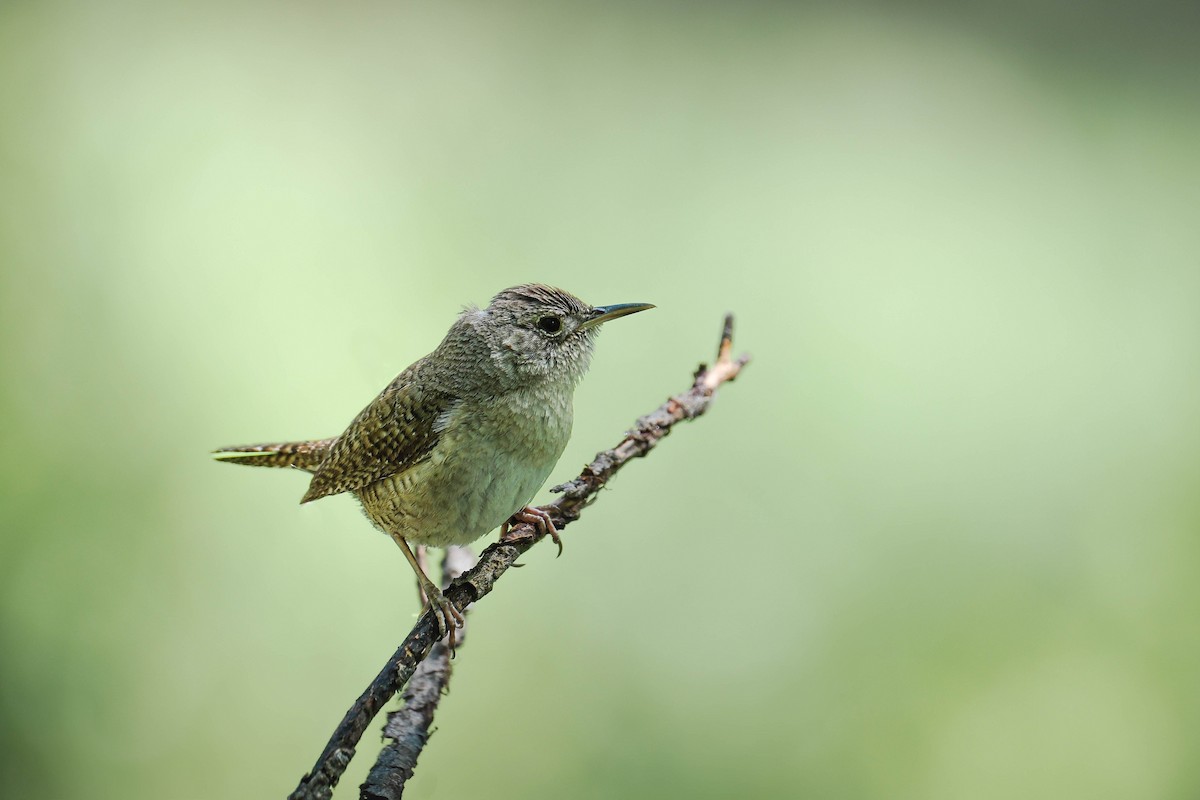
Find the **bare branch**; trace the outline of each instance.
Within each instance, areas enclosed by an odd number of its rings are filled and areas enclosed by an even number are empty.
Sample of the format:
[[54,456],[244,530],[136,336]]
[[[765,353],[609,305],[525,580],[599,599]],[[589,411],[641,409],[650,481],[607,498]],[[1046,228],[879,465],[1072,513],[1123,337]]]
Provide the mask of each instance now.
[[[420,664],[403,692],[401,709],[390,713],[383,733],[387,740],[365,781],[360,787],[360,800],[399,800],[403,793],[407,780],[412,777],[418,758],[430,736],[433,718],[442,695],[447,691],[452,672],[451,654],[446,639],[435,644],[426,658]],[[443,589],[478,562],[468,547],[448,546],[442,563]],[[466,624],[457,633],[457,647],[461,649],[466,639]]]
[[[642,417],[615,448],[598,453],[577,478],[551,489],[561,496],[542,507],[559,530],[579,518],[584,508],[595,499],[599,490],[632,458],[644,456],[662,440],[677,422],[694,419],[708,410],[720,385],[735,379],[750,359],[746,354],[732,359],[733,316],[726,315],[716,361],[712,366],[701,365],[689,390],[668,399],[661,407]],[[378,675],[345,715],[310,773],[306,774],[288,800],[328,800],[368,725],[400,687],[406,685],[437,640],[437,626],[430,612],[424,614]],[[444,595],[460,611],[490,593],[495,583],[542,535],[535,526],[524,522],[511,528],[504,541],[493,543],[482,552],[477,565],[454,582]]]

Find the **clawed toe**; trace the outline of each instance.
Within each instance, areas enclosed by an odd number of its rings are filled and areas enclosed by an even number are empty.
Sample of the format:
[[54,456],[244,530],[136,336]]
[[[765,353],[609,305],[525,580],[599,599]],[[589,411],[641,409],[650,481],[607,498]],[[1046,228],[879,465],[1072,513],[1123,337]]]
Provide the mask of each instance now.
[[532,525],[537,528],[540,534],[551,538],[558,547],[558,556],[562,555],[563,547],[561,538],[549,514],[541,509],[533,506],[527,506],[514,514],[510,519],[501,525],[501,541],[507,540],[510,529],[513,523],[524,523]]
[[444,595],[444,594],[431,585],[425,589],[438,628],[439,638],[448,637],[448,645],[453,656],[456,644],[456,630],[463,627],[465,623],[464,617]]

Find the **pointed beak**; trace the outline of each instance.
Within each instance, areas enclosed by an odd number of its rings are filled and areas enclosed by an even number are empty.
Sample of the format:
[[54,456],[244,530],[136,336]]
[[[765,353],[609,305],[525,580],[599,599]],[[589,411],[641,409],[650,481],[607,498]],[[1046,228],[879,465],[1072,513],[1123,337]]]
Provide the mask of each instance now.
[[593,308],[592,316],[581,324],[578,329],[583,330],[597,326],[614,319],[656,307],[652,304],[640,303],[626,303]]

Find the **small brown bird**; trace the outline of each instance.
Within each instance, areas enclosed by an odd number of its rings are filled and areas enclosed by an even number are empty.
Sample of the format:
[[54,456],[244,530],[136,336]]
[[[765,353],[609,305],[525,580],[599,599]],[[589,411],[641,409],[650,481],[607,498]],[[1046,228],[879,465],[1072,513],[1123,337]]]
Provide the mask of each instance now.
[[462,312],[438,347],[398,375],[354,420],[341,436],[327,439],[223,448],[213,454],[221,460],[254,466],[295,467],[313,474],[301,504],[343,491],[355,494],[369,520],[398,543],[416,574],[421,589],[435,610],[441,631],[452,639],[463,619],[422,570],[408,543],[438,546],[466,544],[501,526],[517,521],[534,523],[558,542],[558,535],[544,513],[527,505],[549,475],[564,450],[572,428],[572,392],[589,367],[595,335],[603,322],[654,307],[644,302],[592,307],[565,291],[534,283],[503,290],[483,309],[471,307]]

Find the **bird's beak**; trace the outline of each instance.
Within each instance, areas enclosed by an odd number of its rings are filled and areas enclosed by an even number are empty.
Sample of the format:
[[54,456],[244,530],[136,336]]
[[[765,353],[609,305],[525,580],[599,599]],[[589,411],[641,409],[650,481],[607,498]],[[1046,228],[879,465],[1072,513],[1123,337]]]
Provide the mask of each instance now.
[[611,320],[631,314],[650,309],[655,308],[654,304],[638,303],[627,303],[599,307],[595,307],[590,318],[586,320],[579,326],[578,330],[583,330],[594,327]]

